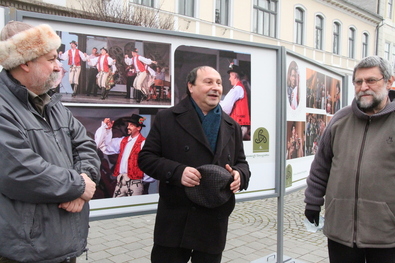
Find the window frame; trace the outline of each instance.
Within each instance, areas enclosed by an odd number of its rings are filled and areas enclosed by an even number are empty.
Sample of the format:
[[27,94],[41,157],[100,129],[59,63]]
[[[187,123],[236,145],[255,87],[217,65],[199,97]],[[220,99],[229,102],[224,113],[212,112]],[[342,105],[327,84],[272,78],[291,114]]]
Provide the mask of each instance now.
[[[131,3],[140,5],[148,7],[150,7],[154,8],[155,6],[155,0],[130,0]],[[150,4],[143,3],[147,1],[150,1]]]
[[[340,55],[340,51],[341,35],[341,26],[340,22],[336,21],[334,21],[333,24],[333,38],[332,53],[338,55]],[[336,31],[337,29],[337,33]]]
[[369,34],[366,32],[365,31],[362,35],[362,58],[367,57],[368,55],[369,39]]
[[229,26],[230,20],[230,1],[232,0],[216,0],[215,3],[215,23],[227,26]]
[[264,36],[276,38],[277,36],[278,2],[278,0],[267,0],[263,1],[267,6],[261,6],[258,4],[262,1],[254,0],[253,5],[253,32],[257,34],[264,35]]
[[[192,17],[195,17],[196,7],[195,8],[196,2],[196,0],[179,0],[178,3],[178,13],[181,15]],[[188,8],[191,8],[191,10],[188,10]]]
[[384,49],[384,58],[388,60],[389,60],[391,45],[391,43],[389,42],[385,42]]
[[349,27],[348,34],[348,57],[354,59],[355,59],[355,55],[356,33],[356,29],[353,27]]
[[[294,11],[295,19],[294,18],[295,34],[295,43],[300,45],[304,45],[305,40],[304,39],[304,35],[305,17],[305,11],[304,9],[300,7],[296,7]],[[298,14],[300,14],[300,17],[298,17]]]
[[[315,17],[315,49],[323,50],[323,46],[324,28],[324,18],[321,14],[317,14]],[[320,25],[317,24],[317,18],[320,23]]]

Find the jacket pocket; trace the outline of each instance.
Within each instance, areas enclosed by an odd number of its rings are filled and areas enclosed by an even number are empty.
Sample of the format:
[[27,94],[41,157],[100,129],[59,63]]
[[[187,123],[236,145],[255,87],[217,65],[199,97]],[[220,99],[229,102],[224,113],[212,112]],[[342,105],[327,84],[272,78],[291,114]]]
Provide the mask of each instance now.
[[364,200],[358,200],[357,237],[357,243],[368,244],[374,245],[375,244],[391,244],[395,243],[395,217],[393,213],[385,202],[379,202]]
[[354,215],[353,217],[354,209],[354,201],[349,199],[338,199],[334,198],[329,204],[326,208],[325,212],[325,216],[324,233],[327,237],[334,240],[338,242],[342,242],[351,243],[353,240],[353,231],[354,221],[353,223]]

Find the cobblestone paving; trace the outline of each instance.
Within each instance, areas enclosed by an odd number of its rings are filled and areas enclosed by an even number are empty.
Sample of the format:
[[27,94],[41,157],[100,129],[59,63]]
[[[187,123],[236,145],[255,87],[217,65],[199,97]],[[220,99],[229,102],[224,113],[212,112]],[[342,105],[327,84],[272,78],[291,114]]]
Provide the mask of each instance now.
[[[222,261],[224,263],[248,263],[277,252],[277,198],[268,198],[260,200],[238,202],[235,209],[230,218],[227,242]],[[91,222],[90,234],[88,239],[89,259],[85,261],[85,254],[76,261],[80,263],[88,262],[107,263],[119,263],[128,262],[145,263],[149,262],[149,256],[152,245],[152,236],[155,218],[155,214],[110,219]],[[283,254],[301,262],[310,263],[328,263],[326,239],[322,232],[312,233],[306,231],[303,224],[304,216],[304,189],[285,195],[283,245]]]

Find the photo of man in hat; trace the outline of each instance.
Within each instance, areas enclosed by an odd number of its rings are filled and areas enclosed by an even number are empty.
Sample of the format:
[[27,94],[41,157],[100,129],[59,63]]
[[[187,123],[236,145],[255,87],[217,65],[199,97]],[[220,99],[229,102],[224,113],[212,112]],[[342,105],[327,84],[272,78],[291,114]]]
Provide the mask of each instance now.
[[123,119],[126,124],[127,122],[127,128],[128,136],[113,139],[112,128],[114,122],[109,118],[105,118],[95,134],[95,140],[98,148],[106,155],[119,154],[118,159],[115,165],[113,176],[118,178],[113,197],[116,197],[142,195],[144,189],[143,184],[144,174],[137,165],[138,155],[145,142],[145,138],[141,133],[141,129],[146,126],[144,124],[145,118],[136,114],[132,114],[132,116]]
[[62,60],[68,61],[68,64],[70,68],[69,71],[69,81],[73,90],[72,96],[74,97],[77,95],[79,80],[79,78],[81,70],[81,60],[86,61],[86,57],[87,55],[82,52],[78,49],[77,50],[78,43],[74,40],[70,42],[71,49],[67,50],[64,54],[61,50],[59,53],[59,58]]
[[247,139],[250,126],[251,123],[250,118],[250,114],[248,98],[246,89],[243,84],[241,80],[243,73],[239,66],[232,62],[229,67],[229,69],[227,72],[229,75],[229,80],[232,86],[233,86],[220,103],[221,106],[225,113],[226,113],[230,116],[241,126],[243,135],[243,139]]

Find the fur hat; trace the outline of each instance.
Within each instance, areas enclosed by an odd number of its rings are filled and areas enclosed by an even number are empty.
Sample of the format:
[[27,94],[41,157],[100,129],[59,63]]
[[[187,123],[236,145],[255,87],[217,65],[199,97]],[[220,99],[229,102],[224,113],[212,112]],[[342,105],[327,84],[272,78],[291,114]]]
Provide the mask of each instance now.
[[50,26],[46,24],[40,25],[18,33],[4,41],[0,41],[0,64],[7,70],[12,69],[20,65],[33,60],[52,51],[57,49],[61,43],[61,39]]

